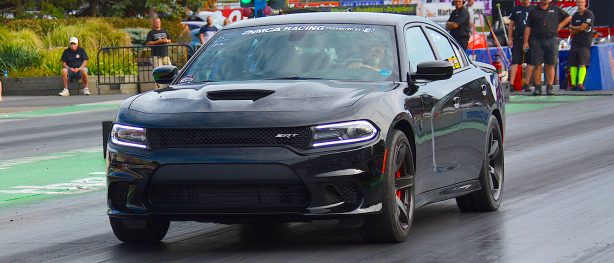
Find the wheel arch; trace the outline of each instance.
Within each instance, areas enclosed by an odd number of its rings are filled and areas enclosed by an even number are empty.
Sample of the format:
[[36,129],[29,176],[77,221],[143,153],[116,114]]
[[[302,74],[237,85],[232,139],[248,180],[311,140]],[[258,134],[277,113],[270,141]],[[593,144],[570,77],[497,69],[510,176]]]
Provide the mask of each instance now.
[[499,110],[500,109],[494,109],[492,113],[492,115],[496,118],[499,125],[501,129],[502,141],[502,142],[506,141],[503,139],[505,138],[504,131],[503,119],[501,114]]
[[413,163],[414,165],[414,170],[416,167],[416,148],[415,135],[414,130],[408,119],[410,117],[406,115],[400,117],[393,123],[392,128],[390,131],[395,130],[399,130],[404,133],[408,140],[409,140],[412,152]]

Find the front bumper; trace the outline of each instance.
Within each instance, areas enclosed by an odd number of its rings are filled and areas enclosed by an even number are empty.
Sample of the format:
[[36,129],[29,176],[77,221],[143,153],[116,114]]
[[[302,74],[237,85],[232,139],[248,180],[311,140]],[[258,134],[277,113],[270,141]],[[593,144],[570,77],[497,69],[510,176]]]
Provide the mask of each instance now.
[[227,147],[205,148],[171,148],[155,151],[150,151],[109,144],[107,157],[108,213],[110,217],[153,217],[174,220],[188,220],[212,222],[247,222],[259,220],[306,221],[380,212],[381,207],[382,187],[382,164],[385,146],[382,140],[350,149],[339,149],[307,154],[299,153],[283,147]]

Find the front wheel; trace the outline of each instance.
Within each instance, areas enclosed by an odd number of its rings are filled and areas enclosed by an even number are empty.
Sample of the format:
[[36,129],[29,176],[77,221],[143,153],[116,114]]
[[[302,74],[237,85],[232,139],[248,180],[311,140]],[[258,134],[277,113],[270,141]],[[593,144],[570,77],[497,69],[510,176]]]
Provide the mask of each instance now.
[[121,241],[128,243],[156,243],[163,239],[167,232],[171,221],[163,220],[164,221],[147,220],[141,220],[117,218],[110,217],[110,223],[116,237]]
[[415,205],[414,194],[414,180],[415,170],[411,145],[403,132],[398,130],[394,130],[385,153],[383,180],[382,210],[380,214],[372,215],[367,217],[362,228],[362,234],[365,239],[371,242],[383,243],[400,242],[404,241],[408,235],[412,224]]
[[503,139],[500,126],[497,120],[494,116],[490,116],[487,137],[487,143],[485,150],[483,165],[479,178],[481,186],[481,190],[456,198],[458,208],[464,212],[493,211],[497,210],[501,204],[504,179],[504,162]]

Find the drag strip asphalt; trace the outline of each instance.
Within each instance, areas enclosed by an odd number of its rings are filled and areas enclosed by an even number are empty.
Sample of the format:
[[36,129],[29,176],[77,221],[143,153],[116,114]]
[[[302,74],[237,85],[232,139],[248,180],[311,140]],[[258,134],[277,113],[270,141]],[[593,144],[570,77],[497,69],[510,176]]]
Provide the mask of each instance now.
[[[614,255],[614,146],[614,95],[558,105],[540,110],[507,115],[505,137],[505,163],[506,177],[501,210],[489,213],[461,213],[453,200],[429,205],[417,210],[412,232],[405,242],[397,244],[369,244],[361,240],[358,230],[337,221],[322,221],[271,226],[245,226],[190,222],[173,222],[165,239],[159,245],[136,245],[122,244],[113,235],[106,214],[106,192],[98,191],[0,209],[0,262],[126,262],[143,261],[158,262],[181,261],[234,262],[539,262],[612,262]],[[113,110],[107,109],[78,114],[46,117],[35,123],[10,119],[11,127],[6,129],[6,120],[0,122],[0,135],[10,129],[12,138],[20,143],[12,143],[10,138],[0,142],[0,160],[34,155],[36,143],[43,145],[39,150],[43,154],[100,146],[100,121],[113,117]],[[37,134],[30,137],[21,134],[29,130]],[[56,125],[59,120],[64,120],[63,126]]]

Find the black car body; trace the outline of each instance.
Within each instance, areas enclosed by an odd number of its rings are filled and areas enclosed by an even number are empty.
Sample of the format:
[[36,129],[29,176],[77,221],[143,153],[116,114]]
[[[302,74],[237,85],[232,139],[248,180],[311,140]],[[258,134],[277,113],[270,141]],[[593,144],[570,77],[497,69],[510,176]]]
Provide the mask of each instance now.
[[[280,222],[353,217],[364,219],[363,232],[368,240],[390,242],[403,241],[410,229],[414,208],[455,197],[462,211],[492,211],[499,207],[503,182],[503,148],[504,102],[496,72],[490,66],[469,61],[459,45],[442,29],[428,20],[412,16],[365,13],[311,13],[261,18],[233,24],[221,31],[198,52],[179,73],[174,67],[157,68],[153,74],[159,83],[170,83],[167,87],[131,97],[123,103],[116,118],[108,148],[108,212],[116,237],[127,242],[154,242],[164,238],[170,220],[184,220],[226,223]],[[364,57],[364,53],[344,50],[351,47],[342,41],[370,42],[383,46],[380,57],[365,62],[352,61],[353,56]],[[282,62],[291,53],[280,53],[287,45],[294,45],[289,52],[299,52],[298,57]],[[253,47],[264,43],[279,53],[265,53]],[[314,66],[324,56],[326,66]],[[299,70],[287,64],[299,61]],[[233,61],[232,53],[244,57]],[[311,41],[318,33],[324,38]],[[372,49],[361,46],[365,53]],[[256,56],[269,56],[260,61]],[[284,34],[285,29],[296,32]]]

